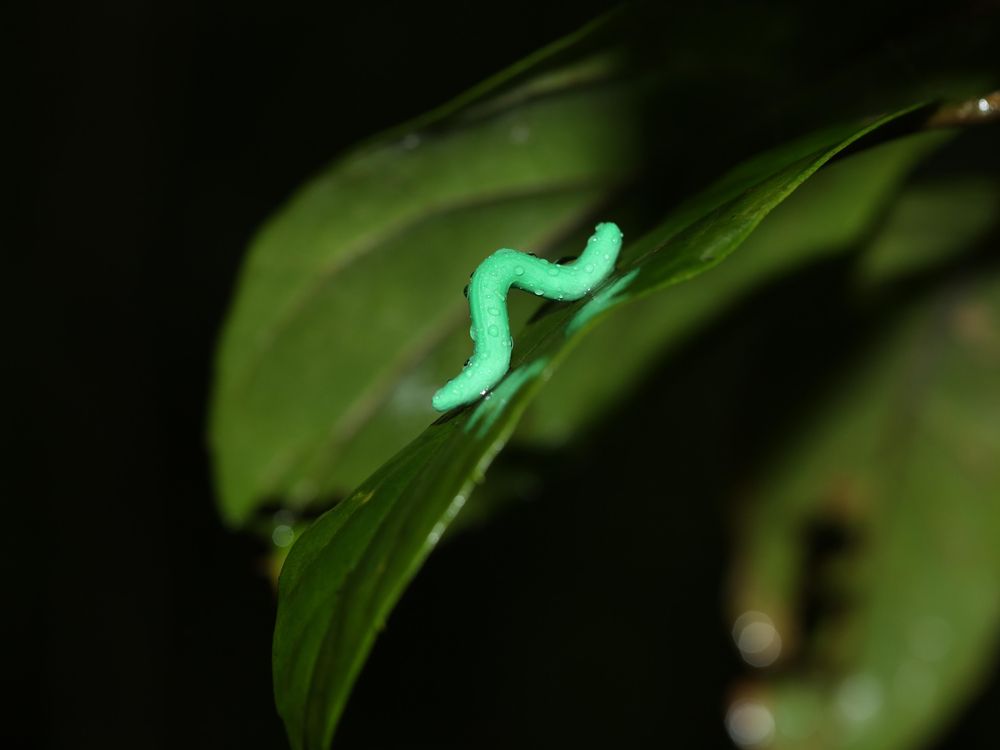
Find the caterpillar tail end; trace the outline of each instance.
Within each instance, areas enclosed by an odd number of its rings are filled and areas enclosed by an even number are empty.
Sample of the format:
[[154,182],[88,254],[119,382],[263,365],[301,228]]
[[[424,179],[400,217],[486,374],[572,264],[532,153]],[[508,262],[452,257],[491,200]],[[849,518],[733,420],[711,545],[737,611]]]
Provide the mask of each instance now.
[[607,241],[620,246],[623,234],[617,224],[613,222],[600,222],[595,227],[595,231],[593,236],[599,240]]
[[448,391],[447,385],[434,393],[432,400],[432,405],[435,410],[439,412],[445,412],[459,405],[460,405]]
[[446,412],[457,407],[476,401],[482,396],[481,392],[468,387],[467,383],[457,378],[448,382],[432,396],[432,407],[439,412]]

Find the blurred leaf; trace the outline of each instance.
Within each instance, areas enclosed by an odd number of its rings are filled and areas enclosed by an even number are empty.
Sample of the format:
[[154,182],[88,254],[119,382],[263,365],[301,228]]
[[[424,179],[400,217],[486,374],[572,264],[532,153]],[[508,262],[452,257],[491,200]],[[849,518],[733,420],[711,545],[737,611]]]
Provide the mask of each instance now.
[[[860,113],[971,89],[997,64],[985,51],[986,30],[957,20],[934,24],[931,43],[919,13],[886,45],[879,29],[895,22],[895,10],[865,4],[865,25],[846,12],[827,17],[825,40],[801,31],[814,25],[810,12],[800,9],[677,7],[640,2],[551,46],[430,113],[354,149],[304,189],[254,238],[225,327],[217,358],[210,433],[220,508],[228,523],[243,525],[261,504],[320,505],[336,501],[423,428],[431,417],[426,396],[468,356],[464,306],[456,291],[487,250],[507,244],[545,254],[611,200],[620,200],[615,216],[636,215],[633,233],[657,224],[664,209],[747,155],[821,123],[852,120]],[[535,435],[550,442],[574,428],[543,407]],[[619,189],[640,171],[654,175],[654,189],[624,197]],[[633,355],[636,373],[660,337],[655,325]],[[844,65],[830,66],[832,39],[856,52]],[[693,133],[711,148],[691,148]]]
[[[569,354],[568,360],[544,387],[544,397],[532,401],[515,439],[538,444],[560,444],[574,437],[609,410],[666,353],[763,283],[802,265],[856,248],[869,235],[915,165],[953,136],[951,132],[926,132],[899,139],[833,164],[816,175],[773,211],[749,238],[742,251],[711,274],[705,274],[665,295],[654,295],[633,304],[598,328]],[[982,219],[983,193],[975,194],[974,207],[965,211]],[[615,362],[615,378],[609,378],[603,363]]]
[[[893,750],[926,745],[986,678],[996,652],[1000,630],[1000,370],[1000,273],[947,284],[892,317],[890,326],[787,444],[748,495],[733,572],[732,614],[762,612],[775,625],[783,645],[771,672],[740,685],[734,704],[745,710],[734,731],[755,734],[754,717],[774,717],[774,748]],[[841,542],[833,551],[810,549],[810,530],[822,527]],[[823,592],[818,624],[807,629],[802,622]],[[943,193],[934,215],[960,222],[964,212],[937,212],[951,201]],[[969,239],[960,230],[952,235],[952,252],[963,248]],[[911,237],[914,228],[893,223],[893,235]],[[926,209],[928,192],[918,191],[918,203]],[[882,247],[893,238],[885,234],[875,244]],[[910,212],[909,199],[900,210]]]
[[939,263],[956,250],[967,248],[991,229],[1000,214],[1000,186],[995,177],[979,176],[964,176],[917,185],[903,194],[900,201],[894,206],[878,236],[866,251],[859,273],[865,283],[875,285],[889,278],[917,271]]
[[397,599],[510,435],[525,406],[574,343],[602,316],[625,302],[691,278],[723,261],[753,230],[763,218],[827,161],[863,136],[898,117],[898,113],[864,125],[831,128],[762,155],[738,167],[706,191],[679,207],[660,227],[640,240],[628,242],[615,275],[586,301],[546,308],[527,325],[518,337],[511,372],[486,399],[466,409],[445,415],[365,482],[353,494],[314,523],[292,549],[282,573],[273,653],[276,701],[294,748],[327,748],[352,684],[381,626]]
[[[451,333],[464,329],[465,304],[459,292],[486,247],[512,245],[540,251],[596,208],[637,166],[636,86],[611,80],[620,66],[615,54],[592,55],[558,70],[545,70],[545,63],[588,35],[584,31],[521,64],[403,132],[398,131],[351,152],[299,192],[256,236],[244,268],[218,353],[211,431],[221,509],[228,522],[241,525],[261,502],[280,497],[302,505],[339,481],[337,454],[350,444],[409,370]],[[427,423],[426,407],[395,415],[394,430],[413,434]],[[347,488],[361,479],[347,467]]]

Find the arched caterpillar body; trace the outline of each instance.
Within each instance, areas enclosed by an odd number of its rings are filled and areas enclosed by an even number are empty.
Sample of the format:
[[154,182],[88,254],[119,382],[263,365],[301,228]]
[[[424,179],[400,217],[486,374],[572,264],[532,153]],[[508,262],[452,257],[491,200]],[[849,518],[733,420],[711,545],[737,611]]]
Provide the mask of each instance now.
[[445,411],[475,401],[497,385],[509,369],[513,345],[505,299],[511,286],[551,299],[570,301],[580,299],[611,274],[619,253],[623,236],[616,223],[606,222],[597,225],[582,254],[573,262],[560,265],[511,249],[499,249],[486,258],[473,273],[467,290],[471,320],[470,335],[474,342],[474,353],[460,373],[434,394],[432,404],[437,411]]

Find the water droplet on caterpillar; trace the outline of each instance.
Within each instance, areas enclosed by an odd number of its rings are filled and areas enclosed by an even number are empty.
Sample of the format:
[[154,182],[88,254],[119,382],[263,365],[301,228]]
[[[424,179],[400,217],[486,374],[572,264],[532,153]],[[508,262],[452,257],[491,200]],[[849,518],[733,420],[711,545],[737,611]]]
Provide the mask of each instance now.
[[499,336],[499,329],[497,325],[492,325],[486,330],[490,336]]
[[525,272],[524,268],[520,266],[515,266],[514,271],[515,275],[520,276],[524,274]]

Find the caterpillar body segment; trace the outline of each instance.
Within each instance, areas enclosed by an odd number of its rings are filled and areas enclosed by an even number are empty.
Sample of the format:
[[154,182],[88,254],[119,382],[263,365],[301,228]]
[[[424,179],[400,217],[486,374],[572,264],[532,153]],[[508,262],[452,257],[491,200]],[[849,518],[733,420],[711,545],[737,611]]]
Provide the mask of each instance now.
[[474,343],[474,352],[462,371],[433,395],[433,407],[440,412],[473,402],[490,391],[503,377],[509,369],[513,344],[506,305],[507,293],[513,287],[553,300],[568,301],[580,299],[608,277],[613,269],[621,248],[622,234],[616,223],[599,223],[579,258],[569,263],[557,264],[508,248],[499,249],[486,258],[473,273],[467,292],[471,320],[470,335]]

